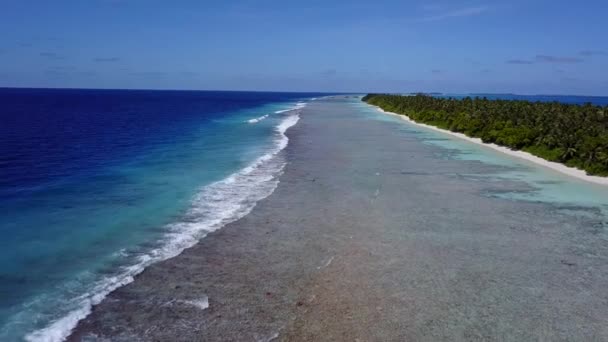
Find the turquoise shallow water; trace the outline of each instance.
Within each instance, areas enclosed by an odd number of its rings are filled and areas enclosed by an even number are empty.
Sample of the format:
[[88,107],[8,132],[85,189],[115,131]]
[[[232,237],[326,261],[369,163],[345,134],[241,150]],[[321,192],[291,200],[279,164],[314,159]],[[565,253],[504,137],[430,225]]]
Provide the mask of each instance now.
[[566,205],[596,207],[608,214],[608,186],[599,185],[575,178],[544,167],[529,161],[504,154],[490,148],[475,144],[459,138],[407,122],[394,116],[380,113],[377,109],[366,104],[353,102],[353,106],[368,113],[370,118],[377,120],[384,120],[394,122],[402,125],[402,129],[417,136],[427,144],[441,148],[440,156],[449,159],[484,163],[503,167],[503,171],[495,173],[469,175],[473,177],[487,177],[499,180],[520,181],[533,189],[529,191],[524,191],[490,194],[507,199],[544,202]]
[[2,114],[9,124],[3,137],[4,147],[0,162],[4,166],[0,192],[0,257],[0,341],[54,341],[61,340],[80,319],[111,290],[130,281],[149,264],[175,255],[209,232],[243,215],[262,197],[272,192],[274,178],[284,164],[275,155],[286,145],[285,129],[297,121],[297,112],[314,94],[247,93],[7,90],[7,111]]

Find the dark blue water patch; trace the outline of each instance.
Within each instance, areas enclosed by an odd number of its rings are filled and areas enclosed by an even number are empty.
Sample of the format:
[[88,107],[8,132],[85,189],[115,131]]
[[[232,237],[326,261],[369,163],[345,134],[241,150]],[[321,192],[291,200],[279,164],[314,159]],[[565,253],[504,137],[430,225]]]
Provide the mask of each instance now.
[[89,171],[129,157],[170,140],[178,141],[184,138],[184,132],[199,127],[209,120],[220,118],[228,113],[247,108],[252,108],[271,102],[283,102],[321,95],[302,93],[225,92],[181,91],[97,90],[63,89],[0,89],[0,196],[12,195],[69,177],[86,175]]

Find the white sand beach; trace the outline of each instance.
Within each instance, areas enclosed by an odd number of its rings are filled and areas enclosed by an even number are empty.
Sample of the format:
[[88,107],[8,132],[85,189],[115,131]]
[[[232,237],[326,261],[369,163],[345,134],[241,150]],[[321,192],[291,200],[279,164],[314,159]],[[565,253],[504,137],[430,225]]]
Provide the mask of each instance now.
[[608,186],[608,177],[604,177],[588,175],[585,171],[575,168],[567,166],[563,164],[549,161],[524,151],[518,150],[513,150],[506,147],[493,144],[485,143],[479,138],[473,138],[461,133],[454,132],[423,123],[419,123],[404,115],[386,111],[377,106],[373,106],[383,113],[400,117],[400,118],[413,124],[456,137],[480,145],[484,146],[511,156],[526,160],[569,176],[593,183]]

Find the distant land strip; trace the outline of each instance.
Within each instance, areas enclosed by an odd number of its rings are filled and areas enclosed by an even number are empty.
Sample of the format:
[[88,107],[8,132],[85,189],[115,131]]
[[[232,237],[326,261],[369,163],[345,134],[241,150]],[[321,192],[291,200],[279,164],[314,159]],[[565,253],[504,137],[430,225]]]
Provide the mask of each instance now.
[[491,100],[480,97],[459,99],[434,97],[422,94],[411,96],[384,94],[368,94],[361,99],[365,102],[377,106],[383,110],[407,116],[412,120],[454,132],[461,133],[473,138],[479,138],[485,143],[492,143],[512,149],[524,151],[549,161],[561,163],[567,166],[582,169],[591,175],[608,176],[608,106],[603,107],[591,104],[578,105],[555,102],[533,102],[521,100]]

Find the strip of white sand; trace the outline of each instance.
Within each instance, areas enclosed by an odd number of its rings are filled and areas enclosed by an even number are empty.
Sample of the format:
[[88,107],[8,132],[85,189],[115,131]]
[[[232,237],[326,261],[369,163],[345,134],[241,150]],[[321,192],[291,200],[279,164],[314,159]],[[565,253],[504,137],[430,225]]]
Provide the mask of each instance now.
[[480,138],[475,138],[469,137],[464,134],[450,131],[433,126],[417,122],[405,115],[385,111],[378,106],[374,106],[381,112],[387,114],[397,116],[404,120],[416,125],[457,137],[470,142],[487,147],[492,149],[509,155],[515,157],[526,160],[569,176],[577,178],[592,183],[604,185],[608,185],[608,177],[604,177],[587,175],[585,171],[558,163],[545,160],[527,152],[509,149],[509,148],[493,144],[484,143]]

